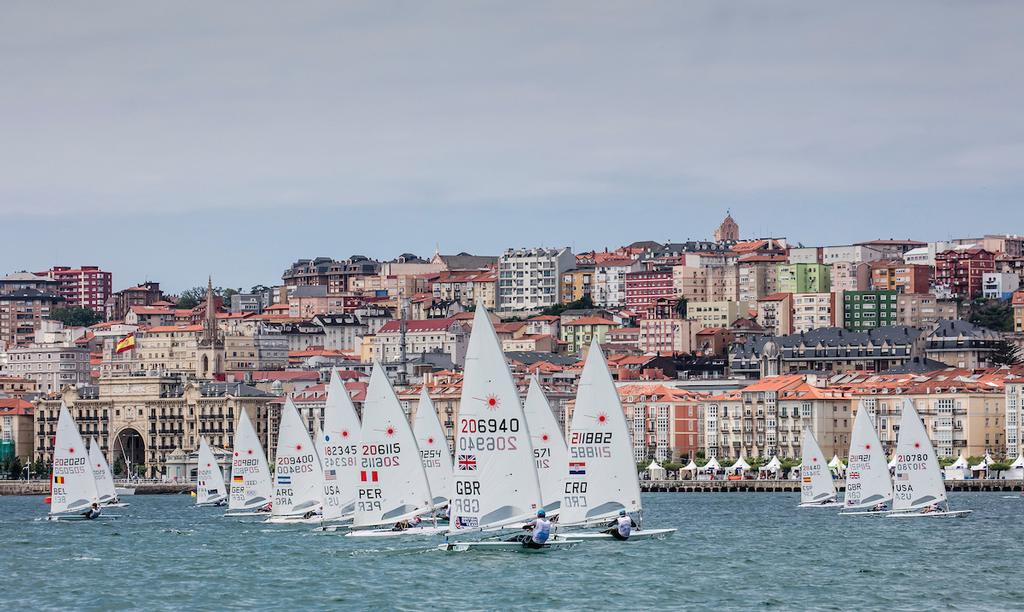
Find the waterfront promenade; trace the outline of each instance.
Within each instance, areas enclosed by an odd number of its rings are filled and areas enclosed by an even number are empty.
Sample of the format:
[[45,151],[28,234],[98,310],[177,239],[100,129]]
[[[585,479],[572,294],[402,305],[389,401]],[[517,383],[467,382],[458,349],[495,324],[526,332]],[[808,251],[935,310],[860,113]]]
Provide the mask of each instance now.
[[[643,492],[684,492],[688,493],[723,492],[800,492],[800,481],[796,480],[673,480],[642,480],[640,484]],[[1024,480],[988,480],[979,479],[975,480],[945,481],[947,491],[969,492],[1003,492],[1024,490]],[[845,490],[845,480],[835,480],[837,490],[841,491]]]
[[[0,480],[0,496],[11,495],[49,495],[49,480]],[[173,494],[186,493],[195,490],[195,483],[172,483],[150,482],[134,483],[128,484],[117,482],[118,487],[124,486],[135,489],[135,495],[162,494]]]

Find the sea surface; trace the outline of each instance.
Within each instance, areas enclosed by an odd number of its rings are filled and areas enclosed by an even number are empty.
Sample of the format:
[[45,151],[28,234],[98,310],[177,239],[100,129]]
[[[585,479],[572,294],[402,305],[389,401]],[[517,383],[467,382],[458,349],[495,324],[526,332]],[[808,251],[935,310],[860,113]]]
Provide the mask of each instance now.
[[39,520],[47,512],[41,497],[0,497],[0,610],[67,609],[78,610],[247,609],[275,607],[290,610],[357,609],[503,609],[641,610],[682,609],[916,610],[929,609],[1000,610],[1024,608],[1024,583],[1019,570],[1024,553],[1024,498],[1006,493],[952,493],[951,506],[975,511],[965,520],[935,520],[837,516],[836,509],[797,510],[798,495],[775,493],[644,494],[645,525],[680,529],[672,538],[663,541],[599,543],[537,554],[436,551],[429,540],[371,542],[311,531],[309,526],[267,525],[222,517],[222,508],[196,508],[188,495],[127,497],[131,507],[106,511],[122,515],[117,521],[49,522]]

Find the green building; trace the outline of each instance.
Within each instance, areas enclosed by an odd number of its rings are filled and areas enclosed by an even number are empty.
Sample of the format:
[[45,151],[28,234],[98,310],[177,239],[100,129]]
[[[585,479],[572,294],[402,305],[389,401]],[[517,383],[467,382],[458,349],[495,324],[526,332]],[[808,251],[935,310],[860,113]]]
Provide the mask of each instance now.
[[879,291],[848,291],[843,293],[843,315],[844,327],[851,331],[866,331],[880,327],[897,325],[897,291],[881,290]]
[[812,263],[798,263],[794,264],[780,264],[777,271],[778,293],[829,293],[831,288],[830,266],[826,264]]

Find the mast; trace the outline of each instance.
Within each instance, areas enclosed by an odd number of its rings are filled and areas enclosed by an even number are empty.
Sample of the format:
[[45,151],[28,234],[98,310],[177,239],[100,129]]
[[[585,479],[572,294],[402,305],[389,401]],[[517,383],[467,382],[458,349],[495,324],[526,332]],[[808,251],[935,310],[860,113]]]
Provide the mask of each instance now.
[[400,333],[399,348],[400,352],[399,361],[399,369],[397,375],[396,384],[399,386],[407,386],[407,311],[406,300],[404,296],[404,290],[399,290],[399,329]]

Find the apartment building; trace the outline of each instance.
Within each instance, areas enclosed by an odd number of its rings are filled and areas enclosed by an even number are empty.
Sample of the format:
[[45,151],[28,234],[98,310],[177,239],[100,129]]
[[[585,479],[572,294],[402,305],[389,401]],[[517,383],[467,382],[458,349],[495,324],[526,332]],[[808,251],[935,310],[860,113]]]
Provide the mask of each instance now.
[[983,281],[984,275],[995,271],[995,255],[991,252],[977,247],[967,249],[954,249],[935,254],[935,278],[934,283],[937,289],[941,289],[948,297],[971,299],[982,296]]
[[797,293],[792,296],[793,312],[793,332],[805,332],[820,328],[828,328],[836,325],[836,294],[829,292],[821,293]]
[[78,268],[73,268],[66,266],[53,266],[49,271],[37,273],[57,281],[57,294],[64,298],[66,305],[82,307],[101,313],[105,312],[105,304],[112,295],[112,273],[101,270],[98,266],[82,266]]
[[957,303],[953,300],[939,300],[935,295],[928,293],[898,293],[896,303],[897,311],[896,325],[920,327],[933,325],[941,320],[957,319]]
[[843,326],[847,329],[853,331],[864,331],[875,328],[896,325],[898,321],[898,294],[894,291],[847,291],[842,293],[843,309]]
[[90,354],[89,348],[81,347],[55,345],[41,346],[32,346],[12,348],[7,352],[7,361],[2,370],[4,376],[27,378],[33,380],[38,391],[43,393],[58,392],[65,387],[89,384],[91,375]]
[[673,273],[671,269],[664,270],[633,272],[626,274],[626,294],[625,303],[626,307],[636,313],[638,319],[651,318],[655,315],[659,301],[672,300],[674,291],[673,286]]
[[500,256],[498,264],[498,285],[497,289],[498,311],[542,309],[558,304],[560,293],[560,284],[563,272],[575,267],[575,257],[570,249],[567,247],[560,249],[535,248],[531,249],[509,249]]
[[829,266],[816,263],[779,264],[778,271],[778,291],[784,293],[828,293],[831,289],[831,275]]
[[593,285],[591,296],[595,305],[602,307],[620,307],[624,305],[626,300],[626,274],[640,272],[642,266],[639,261],[631,259],[607,259],[595,264],[593,278]]

